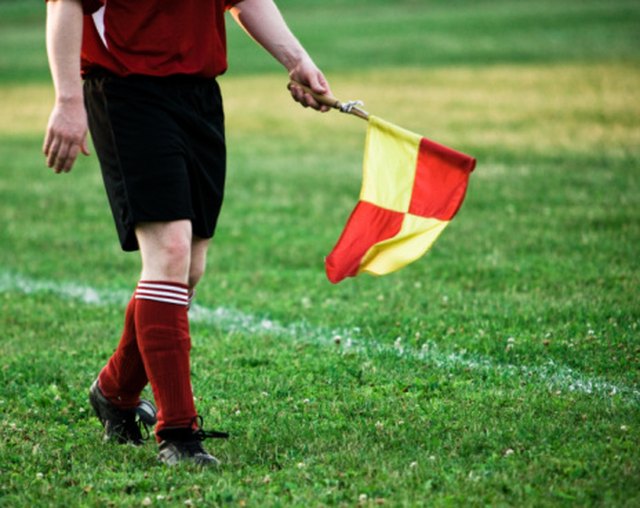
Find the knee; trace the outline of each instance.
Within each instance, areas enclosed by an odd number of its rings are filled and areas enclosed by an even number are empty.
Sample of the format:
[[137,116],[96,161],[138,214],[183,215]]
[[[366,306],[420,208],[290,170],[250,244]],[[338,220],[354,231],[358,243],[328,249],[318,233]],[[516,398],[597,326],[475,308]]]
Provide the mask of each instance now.
[[204,275],[206,264],[206,255],[209,241],[201,238],[196,238],[192,244],[191,259],[191,263],[189,269],[189,275],[188,282],[190,287],[194,288]]
[[183,274],[188,268],[190,261],[190,242],[178,236],[169,238],[162,244],[161,249],[157,254],[161,261],[167,271],[171,272],[175,271]]
[[150,268],[165,280],[181,280],[186,282],[190,261],[190,241],[182,235],[167,235],[156,245],[156,249],[147,259],[147,267]]
[[187,283],[190,268],[191,246],[191,225],[187,220],[173,223],[144,223],[137,226],[136,232],[140,246],[143,268],[142,276],[147,279],[173,280]]
[[196,265],[192,264],[190,268],[188,282],[189,288],[193,289],[203,277],[205,272],[205,268],[204,265]]
[[188,238],[183,238],[180,234],[166,239],[163,243],[162,248],[162,256],[171,264],[178,264],[189,263],[190,255],[190,243]]

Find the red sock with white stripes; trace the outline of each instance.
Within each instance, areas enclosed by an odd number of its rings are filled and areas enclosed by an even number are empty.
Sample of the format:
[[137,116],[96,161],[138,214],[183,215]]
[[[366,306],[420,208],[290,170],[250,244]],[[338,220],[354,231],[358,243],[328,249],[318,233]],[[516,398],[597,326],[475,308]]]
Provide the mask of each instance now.
[[140,400],[139,396],[148,381],[143,362],[137,345],[134,314],[135,316],[136,299],[132,297],[126,309],[124,328],[120,341],[115,351],[99,375],[99,386],[104,396],[119,408],[124,409],[136,407]]
[[189,291],[186,285],[172,282],[150,281],[140,281],[136,290],[135,325],[139,348],[158,408],[156,434],[164,428],[179,427],[189,427],[197,414],[194,404],[190,376],[190,352],[191,344],[187,311],[189,300]]

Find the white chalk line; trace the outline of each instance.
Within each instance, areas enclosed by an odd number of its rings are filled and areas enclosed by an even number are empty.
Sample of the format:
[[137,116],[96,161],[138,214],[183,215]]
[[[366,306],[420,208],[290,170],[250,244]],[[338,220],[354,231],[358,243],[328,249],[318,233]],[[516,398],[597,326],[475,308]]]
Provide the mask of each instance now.
[[[301,322],[295,322],[285,325],[276,321],[224,307],[210,308],[195,304],[190,311],[190,321],[209,325],[226,332],[238,332],[244,334],[267,334],[286,339],[294,343],[319,344],[346,353],[368,356],[377,355],[386,355],[420,361],[445,372],[456,372],[463,370],[496,375],[501,378],[510,378],[540,385],[552,392],[572,392],[594,396],[606,400],[616,399],[640,407],[640,391],[639,387],[613,383],[600,377],[588,377],[576,370],[550,360],[544,364],[531,366],[496,363],[490,357],[464,352],[444,352],[433,342],[428,342],[420,349],[403,345],[400,338],[392,345],[361,337],[359,328],[345,329],[328,329]],[[24,294],[51,293],[59,297],[89,305],[125,305],[130,298],[132,291],[120,290],[102,290],[79,284],[32,279],[17,274],[0,272],[0,292],[19,292]]]

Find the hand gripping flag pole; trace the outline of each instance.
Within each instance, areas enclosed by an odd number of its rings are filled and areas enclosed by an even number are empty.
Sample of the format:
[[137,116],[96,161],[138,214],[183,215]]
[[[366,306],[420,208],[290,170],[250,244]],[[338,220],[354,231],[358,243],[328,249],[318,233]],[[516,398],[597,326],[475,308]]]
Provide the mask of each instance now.
[[315,94],[307,87],[291,81],[289,87],[296,86],[311,94],[318,102],[368,121],[363,167],[363,180],[359,199],[337,243],[325,260],[326,275],[333,284],[364,272],[375,275],[384,275],[395,271],[418,259],[428,251],[458,211],[465,197],[469,176],[476,164],[475,158],[442,145],[369,114],[360,108],[360,100],[343,103],[334,97]]
[[313,96],[316,101],[322,104],[338,110],[344,113],[352,114],[365,120],[369,120],[370,114],[358,107],[363,105],[363,101],[356,100],[343,103],[336,98],[330,95],[321,95],[314,92],[308,87],[293,80],[291,80],[288,85],[288,89],[294,86]]

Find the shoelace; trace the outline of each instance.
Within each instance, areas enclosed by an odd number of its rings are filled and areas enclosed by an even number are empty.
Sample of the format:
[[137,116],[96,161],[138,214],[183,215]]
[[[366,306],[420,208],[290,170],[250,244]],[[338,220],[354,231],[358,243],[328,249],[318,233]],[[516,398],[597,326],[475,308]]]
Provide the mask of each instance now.
[[139,439],[145,442],[150,436],[150,432],[148,427],[143,420],[139,419],[137,415],[135,413],[126,415],[118,421],[114,420],[110,422],[112,431],[122,436],[122,439],[135,442]]
[[141,400],[140,404],[136,407],[134,418],[141,435],[142,441],[147,441],[151,435],[151,428],[156,424],[156,408],[149,402],[145,400]]
[[209,430],[203,430],[203,420],[202,416],[198,415],[191,420],[190,426],[193,428],[195,425],[197,428],[193,433],[193,439],[199,442],[206,439],[213,438],[225,439],[229,438],[229,434],[223,431]]
[[136,422],[141,435],[141,440],[145,441],[149,440],[151,435],[150,427],[148,426],[146,422],[137,417]]

